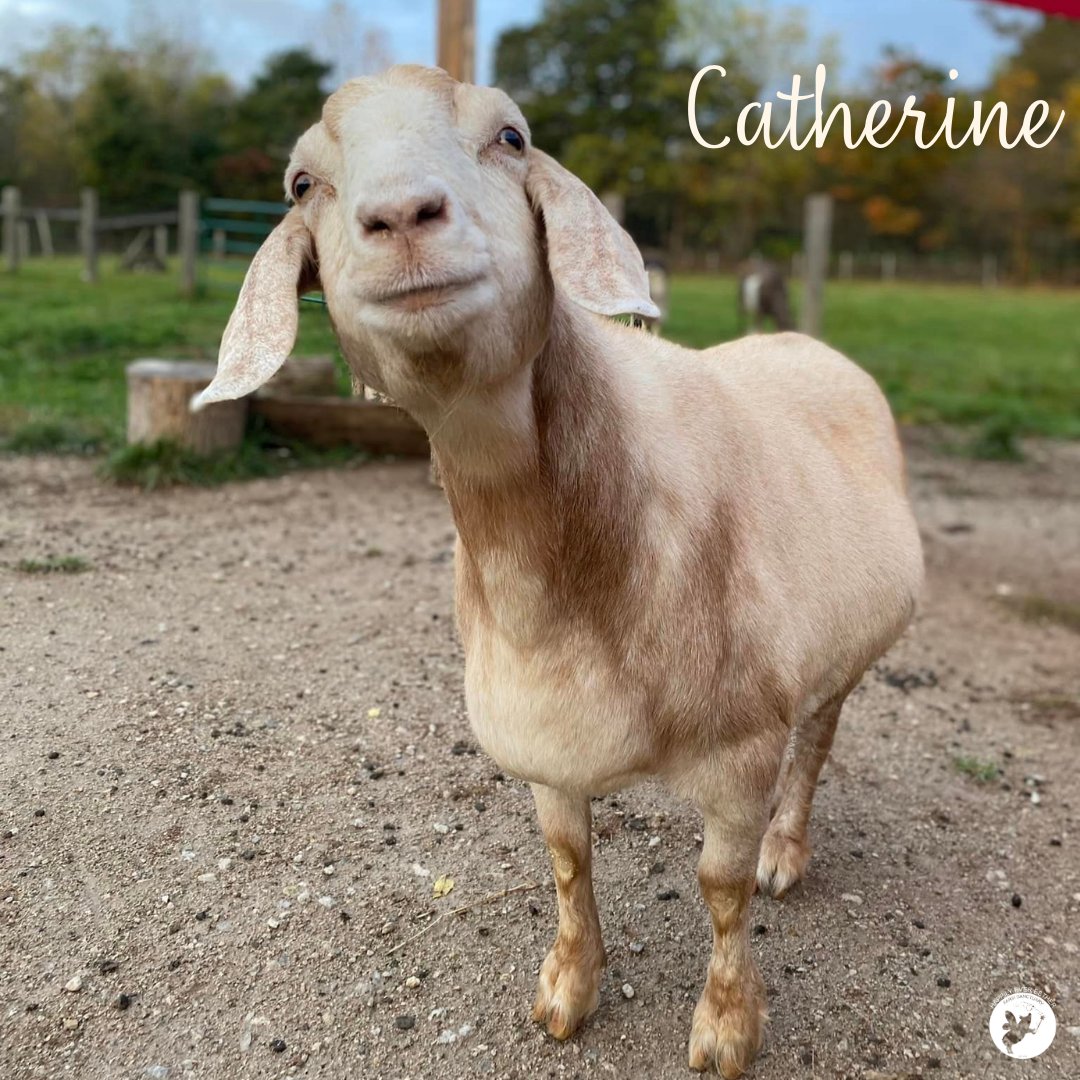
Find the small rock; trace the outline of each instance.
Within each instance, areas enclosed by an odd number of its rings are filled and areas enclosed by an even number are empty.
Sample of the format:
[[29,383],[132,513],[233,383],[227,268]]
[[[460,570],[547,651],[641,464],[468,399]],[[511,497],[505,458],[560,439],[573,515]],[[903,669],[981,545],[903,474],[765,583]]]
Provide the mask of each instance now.
[[287,1045],[284,1040],[277,1038],[270,1043],[270,1048],[274,1053],[283,1053],[287,1047]]
[[421,981],[417,976],[413,975],[408,977],[405,982],[405,986],[410,989],[414,989],[419,986]]
[[673,888],[657,891],[657,899],[662,902],[677,900],[680,898],[679,892]]
[[75,1018],[63,1018],[62,1022],[63,1026],[66,1030],[76,1030],[79,1026],[79,1020]]
[[400,1015],[395,1018],[394,1022],[395,1028],[401,1031],[407,1031],[412,1029],[415,1025],[415,1017],[412,1015]]
[[480,812],[484,812],[487,808],[486,803],[482,800],[477,799],[473,805],[475,811]]
[[1018,894],[1014,893],[1011,898],[1011,903],[1013,907],[1019,909],[1022,905],[1022,897]]
[[99,972],[103,975],[112,973],[117,971],[120,965],[115,960],[109,959],[105,959],[99,962],[98,967]]
[[642,953],[645,947],[644,943],[639,941],[630,942],[629,949],[632,953],[637,954]]
[[75,975],[64,984],[64,990],[70,993],[76,993],[82,990],[83,984],[81,976]]
[[936,979],[937,986],[942,988],[946,988],[950,987],[951,983],[951,979],[946,976],[941,976]]
[[125,993],[121,993],[117,998],[115,1004],[116,1008],[121,1011],[127,1010],[130,1006],[132,1002],[131,996]]
[[649,874],[654,876],[662,874],[665,872],[666,867],[664,861],[656,861],[649,867]]
[[633,986],[629,983],[624,983],[621,988],[623,996],[628,1000],[632,999],[636,995]]
[[842,893],[841,898],[842,902],[858,905],[863,904],[863,898],[861,895],[852,893]]

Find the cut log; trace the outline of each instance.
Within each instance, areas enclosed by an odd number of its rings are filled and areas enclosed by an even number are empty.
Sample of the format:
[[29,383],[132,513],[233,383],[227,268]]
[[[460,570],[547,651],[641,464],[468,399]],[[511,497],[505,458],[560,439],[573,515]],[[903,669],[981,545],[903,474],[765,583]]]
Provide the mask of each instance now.
[[206,387],[213,379],[216,368],[213,363],[142,358],[127,366],[128,402],[128,442],[148,444],[163,440],[171,440],[200,454],[208,454],[237,447],[243,439],[248,409],[248,399],[211,404],[198,413],[191,413],[189,406],[192,396]]
[[306,357],[294,356],[289,358],[273,377],[255,393],[259,397],[312,397],[335,396],[337,383],[334,359],[330,356],[312,356]]
[[323,447],[349,445],[361,447],[373,453],[425,457],[430,455],[426,433],[407,413],[393,406],[352,398],[318,397],[261,397],[252,400],[252,414],[261,418],[268,431]]

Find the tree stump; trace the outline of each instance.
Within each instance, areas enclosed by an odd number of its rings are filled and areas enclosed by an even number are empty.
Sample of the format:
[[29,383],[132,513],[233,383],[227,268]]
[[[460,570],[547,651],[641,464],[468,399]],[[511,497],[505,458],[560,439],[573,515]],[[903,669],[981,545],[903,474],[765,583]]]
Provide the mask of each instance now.
[[132,362],[126,369],[128,389],[128,442],[148,444],[163,440],[171,440],[197,453],[205,455],[237,447],[243,439],[248,409],[247,399],[213,403],[197,413],[192,413],[189,407],[192,396],[204,389],[213,379],[216,368],[213,363],[156,359],[143,359]]

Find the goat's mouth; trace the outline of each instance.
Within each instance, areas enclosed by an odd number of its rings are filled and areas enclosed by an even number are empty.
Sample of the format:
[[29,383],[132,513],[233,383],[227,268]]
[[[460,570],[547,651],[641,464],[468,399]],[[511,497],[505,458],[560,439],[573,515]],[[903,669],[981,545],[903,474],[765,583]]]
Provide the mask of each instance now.
[[484,274],[477,273],[445,281],[429,284],[410,286],[381,292],[372,297],[375,302],[385,307],[408,312],[416,312],[443,305],[451,301],[459,294],[484,280]]

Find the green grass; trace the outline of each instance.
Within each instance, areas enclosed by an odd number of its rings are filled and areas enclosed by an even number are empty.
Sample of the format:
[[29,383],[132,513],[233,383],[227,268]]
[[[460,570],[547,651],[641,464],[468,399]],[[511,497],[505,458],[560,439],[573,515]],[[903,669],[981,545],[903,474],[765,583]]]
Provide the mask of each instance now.
[[106,457],[100,468],[101,475],[123,486],[134,486],[149,490],[177,485],[214,486],[233,481],[275,476],[298,469],[334,466],[365,460],[370,456],[357,448],[317,449],[306,444],[269,436],[255,428],[248,433],[239,448],[210,456],[202,456],[168,441],[161,441],[151,445],[120,445]]
[[[825,338],[876,376],[902,422],[924,424],[944,423],[972,428],[971,454],[1012,459],[1018,435],[1080,438],[1080,291],[1019,289],[896,283],[829,282],[826,291]],[[685,344],[701,347],[736,336],[736,286],[730,278],[678,276],[673,280],[671,317],[664,333]]]
[[957,771],[981,783],[987,783],[997,779],[1001,772],[1000,768],[994,763],[981,761],[977,758],[964,756],[958,756],[953,759],[953,764]]
[[[827,291],[826,337],[874,374],[883,386],[901,420],[914,423],[945,423],[969,429],[969,453],[1011,459],[1019,453],[1017,437],[1028,435],[1080,438],[1080,297],[1075,292],[922,285],[830,282]],[[0,276],[0,446],[19,452],[115,450],[123,444],[125,405],[124,366],[133,358],[151,356],[213,359],[243,274],[242,263],[203,264],[204,285],[200,297],[187,301],[179,296],[177,275],[123,274],[108,257],[97,286],[82,283],[77,259],[29,260],[17,274]],[[668,336],[696,348],[736,337],[735,282],[730,278],[680,275],[674,278]],[[191,474],[192,466],[159,450],[156,455],[118,456],[108,468],[127,477],[138,464],[140,482],[164,483]],[[298,354],[337,353],[325,308],[303,304]],[[259,471],[243,450],[232,466],[236,476]],[[342,391],[348,382],[342,365]]]
[[1061,626],[1076,633],[1080,633],[1080,605],[1037,595],[1010,595],[999,597],[1001,603],[1023,620],[1038,623],[1050,622]]
[[[218,345],[242,279],[243,263],[203,264],[202,295],[190,301],[180,298],[178,276],[173,270],[163,275],[118,272],[113,258],[103,259],[101,282],[90,286],[80,281],[77,259],[28,260],[15,275],[0,274],[0,445],[11,450],[30,452],[115,447],[123,443],[126,395],[124,368],[131,359],[142,357],[216,359]],[[297,354],[337,354],[337,348],[324,307],[302,304]],[[342,388],[349,383],[342,371]]]
[[49,556],[42,559],[34,559],[26,558],[19,561],[16,565],[16,569],[20,572],[28,574],[72,574],[85,572],[91,568],[91,564],[86,560],[77,556]]

